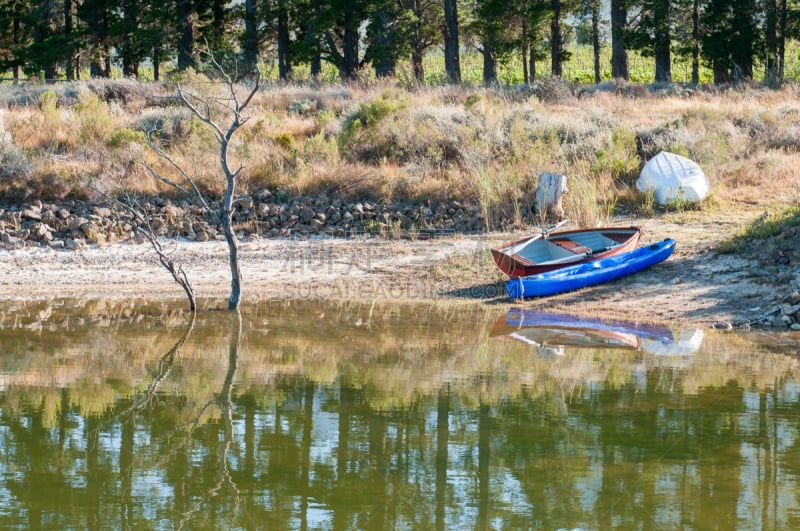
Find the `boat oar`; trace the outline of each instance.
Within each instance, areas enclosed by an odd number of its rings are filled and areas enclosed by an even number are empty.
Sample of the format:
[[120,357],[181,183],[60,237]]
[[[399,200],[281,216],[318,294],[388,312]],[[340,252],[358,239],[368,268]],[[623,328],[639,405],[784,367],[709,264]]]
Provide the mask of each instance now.
[[543,238],[545,239],[548,237],[549,233],[557,229],[569,221],[567,218],[554,225],[542,230],[540,234],[535,235],[516,246],[509,247],[503,250],[508,256],[516,254],[533,242]]
[[569,221],[568,219],[564,219],[555,225],[543,230],[540,237],[542,237],[546,239],[549,233],[555,230],[565,224]]

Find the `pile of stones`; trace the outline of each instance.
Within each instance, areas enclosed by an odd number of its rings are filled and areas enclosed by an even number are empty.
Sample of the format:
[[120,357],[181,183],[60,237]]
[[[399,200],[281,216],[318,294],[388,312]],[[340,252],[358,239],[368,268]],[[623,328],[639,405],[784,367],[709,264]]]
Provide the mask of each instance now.
[[744,330],[749,330],[752,328],[775,329],[786,329],[800,331],[800,292],[796,291],[792,291],[789,295],[784,296],[779,303],[770,305],[769,309],[765,312],[754,318],[731,323],[727,322],[716,323],[713,327],[718,329],[729,330],[735,329]]
[[[418,204],[360,201],[328,200],[325,196],[289,198],[265,189],[252,194],[241,195],[234,200],[234,226],[240,238],[312,236],[347,237],[366,234],[420,237],[437,232],[470,233],[485,229],[485,218],[479,206],[462,204],[457,201]],[[144,239],[136,230],[139,221],[121,205],[70,200],[50,204],[35,200],[18,206],[0,207],[0,243],[5,249],[13,250],[31,246],[47,246],[57,249],[78,249],[88,244],[105,245],[124,240],[142,243]],[[145,213],[155,234],[169,238],[180,238],[200,242],[224,238],[219,220],[200,205],[185,201],[174,202],[159,196],[136,203],[138,209]]]
[[800,293],[795,291],[782,299],[781,303],[750,324],[760,326],[763,328],[788,328],[792,330],[800,330]]

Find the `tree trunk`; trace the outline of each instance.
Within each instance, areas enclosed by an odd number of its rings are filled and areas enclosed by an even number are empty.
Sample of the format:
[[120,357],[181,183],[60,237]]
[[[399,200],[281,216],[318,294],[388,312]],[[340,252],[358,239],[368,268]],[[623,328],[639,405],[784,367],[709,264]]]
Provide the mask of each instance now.
[[64,0],[64,34],[67,42],[66,47],[65,69],[66,79],[69,81],[73,81],[75,77],[74,52],[72,40],[73,23],[72,0]]
[[[15,12],[12,23],[12,41],[14,45],[15,49],[19,47],[21,43],[21,17]],[[19,82],[21,78],[21,65],[15,62],[13,69],[13,78],[15,84]]]
[[111,74],[109,47],[109,30],[110,24],[107,6],[101,3],[97,3],[93,5],[89,15],[89,39],[91,44],[92,52],[90,64],[90,75],[94,78],[108,78]]
[[343,54],[343,63],[340,72],[340,76],[342,80],[353,80],[357,75],[358,67],[359,39],[359,32],[355,22],[353,21],[350,13],[346,13],[345,17],[342,56]]
[[719,60],[714,60],[712,67],[713,67],[714,83],[718,85],[721,84],[728,84],[731,80],[731,74],[728,65]]
[[258,45],[257,20],[256,5],[257,0],[245,0],[244,31],[242,38],[242,54],[245,72],[249,74],[253,73],[257,65]]
[[316,26],[318,20],[321,15],[321,11],[320,0],[312,0],[312,5],[314,12],[314,22],[312,27],[309,32],[311,37],[314,41],[314,51],[311,59],[310,68],[310,73],[313,78],[318,78],[321,73],[321,66],[322,62],[320,49],[319,36],[317,35]]
[[375,44],[374,48],[379,52],[374,65],[375,73],[376,77],[381,78],[392,77],[395,75],[396,67],[394,56],[394,49],[396,45],[394,41],[396,37],[393,29],[391,23],[392,16],[385,9],[379,8],[376,13],[375,16],[383,29],[375,37]]
[[[229,252],[229,264],[231,272],[231,289],[228,307],[231,310],[238,309],[241,297],[241,273],[238,256],[238,238],[232,226],[233,222],[233,201],[235,190],[235,177],[230,172],[226,170],[227,176],[227,187],[224,199],[222,211],[220,215],[222,225]],[[221,149],[221,158],[224,165],[227,165],[226,157],[227,145],[225,144]]]
[[786,0],[780,0],[779,26],[780,26],[778,42],[778,82],[783,84],[785,69],[785,39],[787,28],[787,4]]
[[121,52],[123,61],[123,73],[124,77],[137,77],[138,73],[138,61],[132,48],[133,46],[132,42],[133,36],[130,30],[131,28],[136,29],[135,15],[130,11],[135,7],[129,2],[123,2],[123,20],[122,24],[123,28]]
[[226,4],[226,0],[213,0],[211,8],[212,11],[213,23],[212,37],[213,43],[216,47],[221,49],[224,45],[227,12],[225,8]]
[[601,73],[600,56],[601,48],[599,24],[600,26],[600,18],[599,5],[596,3],[592,3],[591,23],[592,31],[592,42],[594,66],[594,71],[595,83],[598,84],[601,82]]
[[417,84],[421,86],[425,84],[425,74],[424,69],[423,54],[418,49],[414,49],[411,56],[412,64],[412,69],[414,78]]
[[278,55],[279,76],[282,81],[287,81],[291,79],[292,75],[292,69],[289,57],[290,35],[287,5],[283,0],[279,4],[277,25]]
[[528,30],[526,22],[523,19],[521,30],[521,43],[522,41],[521,49],[523,72],[523,81],[525,85],[530,85],[530,79],[528,65],[528,55],[530,47],[530,40],[528,34]]
[[412,31],[411,40],[411,46],[412,50],[411,55],[412,69],[415,81],[420,85],[424,85],[424,66],[423,62],[424,56],[424,49],[421,38],[420,29],[421,25],[418,0],[410,0],[410,8],[416,18]]
[[153,71],[154,81],[159,81],[160,77],[160,70],[161,50],[160,45],[155,45],[153,49],[152,55]]
[[551,0],[551,5],[553,12],[551,23],[551,70],[553,76],[562,77],[562,72],[561,56],[562,54],[562,38],[560,21],[561,15],[561,0]]
[[496,85],[498,81],[497,76],[497,63],[492,43],[484,42],[483,45],[483,81],[485,86],[492,86]]
[[779,60],[778,55],[778,50],[779,46],[778,39],[778,25],[779,21],[778,4],[777,0],[766,0],[765,5],[765,44],[767,51],[765,66],[765,80],[774,83],[777,79],[777,73]]
[[190,0],[178,0],[176,4],[179,20],[179,28],[180,34],[179,39],[177,64],[179,72],[196,66],[195,55],[194,20],[192,12]]
[[670,47],[671,43],[670,24],[671,15],[670,10],[670,0],[657,0],[654,4],[655,42],[654,48],[655,62],[655,83],[668,83],[672,81],[671,74],[671,56]]
[[733,30],[737,37],[734,43],[732,57],[733,64],[732,79],[735,83],[747,82],[753,79],[754,53],[754,47],[757,31],[753,20],[756,16],[755,5],[745,2],[743,8],[734,10]]
[[445,66],[448,77],[451,84],[461,84],[460,54],[458,13],[457,4],[457,0],[444,0],[444,28],[443,26],[444,40]]
[[627,48],[624,39],[624,32],[627,27],[627,8],[624,0],[611,0],[611,18],[612,52],[611,62],[612,72],[612,78],[630,81]]
[[530,85],[530,79],[528,59],[528,53],[529,48],[527,44],[524,44],[521,51],[522,58],[523,74],[523,83],[526,85]]
[[691,83],[695,86],[699,84],[699,69],[700,43],[699,4],[700,0],[693,0],[692,17],[692,37],[693,41],[692,50],[692,76]]
[[[49,47],[47,40],[54,35],[56,28],[56,9],[55,0],[45,0],[42,4],[41,18],[35,28],[34,33],[34,39],[37,43],[45,45]],[[49,56],[52,54],[47,54],[39,64],[43,70],[44,76],[46,82],[54,82],[58,76],[57,65]]]

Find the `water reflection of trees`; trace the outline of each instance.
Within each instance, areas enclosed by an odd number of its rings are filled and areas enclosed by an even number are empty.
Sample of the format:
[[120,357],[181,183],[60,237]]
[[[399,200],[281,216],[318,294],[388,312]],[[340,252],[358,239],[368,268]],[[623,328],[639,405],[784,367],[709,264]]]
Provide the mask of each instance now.
[[[194,328],[177,318],[150,336],[118,319],[107,327],[102,351],[85,352],[84,364],[65,374],[52,359],[58,349],[45,350],[7,374],[0,400],[0,447],[7,467],[0,493],[9,509],[0,515],[0,527],[111,527],[381,528],[536,527],[715,527],[732,528],[743,522],[757,527],[786,528],[797,506],[798,396],[792,380],[795,360],[778,354],[766,354],[743,342],[712,337],[712,347],[691,359],[656,359],[629,351],[575,350],[562,359],[541,360],[523,347],[487,340],[480,314],[439,318],[434,310],[413,323],[401,312],[386,316],[326,308],[313,331],[298,330],[297,320],[309,310],[281,308],[282,315],[244,312],[242,323],[225,314],[201,316]],[[71,381],[47,385],[48,367]],[[131,345],[162,345],[160,352],[137,352]],[[121,359],[95,363],[109,353]]]

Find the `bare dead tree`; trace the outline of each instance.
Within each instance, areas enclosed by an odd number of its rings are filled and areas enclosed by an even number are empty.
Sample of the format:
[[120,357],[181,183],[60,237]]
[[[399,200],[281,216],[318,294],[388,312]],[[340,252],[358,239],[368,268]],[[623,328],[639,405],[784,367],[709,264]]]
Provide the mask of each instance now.
[[177,96],[181,103],[187,108],[203,123],[211,129],[219,146],[219,162],[225,181],[225,192],[221,207],[214,207],[202,194],[194,177],[157,144],[150,131],[146,135],[146,144],[181,176],[177,179],[165,175],[144,160],[139,161],[153,177],[171,187],[196,199],[205,211],[219,220],[228,246],[231,275],[231,289],[228,307],[232,310],[238,308],[242,293],[242,284],[238,253],[238,238],[233,228],[233,201],[236,193],[237,179],[243,167],[240,165],[234,169],[229,164],[228,152],[233,136],[249,119],[243,114],[262,84],[259,73],[243,99],[240,98],[234,80],[217,61],[208,48],[206,54],[223,81],[227,93],[224,98],[214,98],[189,92],[178,83],[177,88]]
[[172,259],[172,254],[164,249],[156,231],[151,225],[150,218],[140,198],[127,191],[119,191],[117,198],[99,189],[94,185],[89,183],[93,190],[121,208],[133,218],[135,230],[148,241],[158,257],[160,263],[170,274],[174,280],[185,292],[188,302],[190,312],[196,312],[196,299],[194,287],[181,264]]
[[[260,74],[258,74],[254,83],[244,100],[240,101],[232,78],[213,57],[209,51],[212,63],[225,81],[229,94],[229,100],[222,105],[233,115],[226,130],[212,118],[211,103],[208,99],[184,91],[180,85],[177,86],[177,93],[180,100],[195,116],[212,129],[220,149],[220,165],[226,181],[225,194],[221,209],[216,213],[220,221],[228,245],[231,274],[231,290],[228,307],[232,310],[238,308],[241,297],[241,273],[238,257],[238,239],[233,228],[233,201],[236,189],[237,177],[243,168],[240,164],[234,171],[228,164],[228,151],[232,137],[247,120],[243,113],[260,87]],[[197,186],[190,180],[195,191]]]

